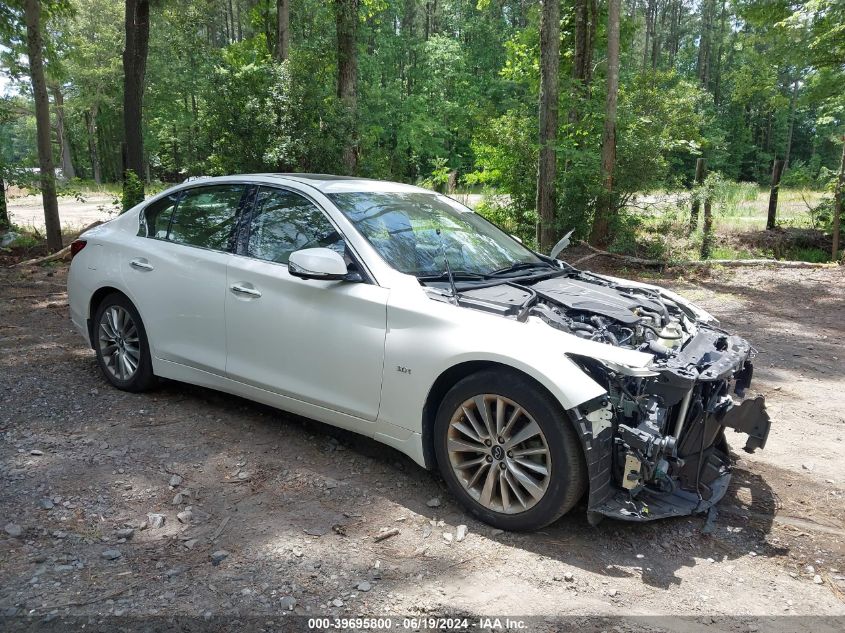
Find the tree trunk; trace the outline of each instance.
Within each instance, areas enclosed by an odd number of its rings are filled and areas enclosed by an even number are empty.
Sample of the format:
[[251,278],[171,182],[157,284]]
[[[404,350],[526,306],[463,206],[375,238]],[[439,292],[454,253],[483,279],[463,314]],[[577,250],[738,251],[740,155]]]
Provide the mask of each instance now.
[[712,202],[709,191],[705,193],[704,206],[703,231],[703,236],[701,250],[701,259],[708,259],[712,251],[713,242],[712,219]]
[[[125,34],[126,40],[123,55],[124,85],[124,132],[125,142],[124,165],[124,187],[126,183],[126,172],[132,172],[140,179],[143,173],[143,143],[142,120],[143,97],[149,38],[149,0],[126,0],[125,21]],[[141,200],[136,200],[124,208],[129,208]]]
[[772,179],[767,219],[766,230],[772,230],[776,228],[778,194],[779,190],[779,185],[782,173],[784,162],[783,160],[776,159],[773,166]]
[[583,80],[585,73],[586,57],[588,48],[589,24],[589,15],[588,0],[575,0],[574,15],[575,13],[575,46],[572,70],[572,75],[573,79]]
[[665,33],[665,26],[668,7],[665,1],[659,8],[659,23],[657,19],[657,7],[655,11],[652,39],[651,66],[652,70],[656,70],[659,64],[661,51],[663,46],[663,40]]
[[668,64],[670,68],[674,67],[675,57],[677,53],[679,34],[679,26],[681,9],[679,0],[671,0],[669,32],[667,44],[668,58]]
[[238,41],[243,41],[243,28],[241,10],[241,0],[237,0],[235,5],[236,9],[237,31],[237,37]]
[[837,261],[838,252],[840,244],[840,232],[842,211],[845,194],[845,134],[841,139],[843,143],[843,147],[837,183],[835,190],[834,201],[834,209],[832,223],[832,250],[831,257],[832,261]]
[[356,91],[357,69],[356,38],[358,19],[358,8],[359,0],[336,0],[336,8],[337,57],[338,61],[337,95],[346,108],[351,122],[350,130],[343,152],[343,167],[347,174],[355,174],[357,167],[356,113],[357,97]]
[[409,96],[413,93],[413,80],[415,75],[416,65],[416,53],[414,47],[415,38],[416,0],[405,0],[402,21],[403,42],[407,55],[404,60],[406,65],[403,80],[403,84],[405,88],[405,94]]
[[590,238],[592,245],[605,246],[609,240],[611,218],[615,211],[613,191],[616,154],[616,128],[619,67],[620,7],[620,0],[608,0],[608,72],[606,106],[602,147],[602,168],[603,192],[598,200]]
[[34,94],[37,135],[37,144],[47,243],[48,249],[52,252],[62,249],[62,238],[55,183],[55,173],[52,150],[51,131],[48,93],[43,70],[43,51],[41,27],[41,4],[39,0],[26,0],[24,6],[30,74]]
[[700,85],[705,88],[709,88],[710,78],[711,49],[712,39],[712,27],[713,15],[715,11],[715,0],[703,0],[701,7],[701,30],[697,62],[697,68]]
[[286,60],[289,54],[290,34],[289,28],[290,0],[276,0],[277,26],[276,59],[281,62]]
[[587,5],[588,5],[589,21],[587,29],[587,40],[585,44],[583,79],[585,85],[587,89],[585,93],[589,96],[593,73],[593,60],[596,37],[597,24],[599,20],[599,9],[597,0],[588,0]]
[[54,104],[56,116],[56,130],[60,148],[60,153],[62,174],[63,178],[69,180],[76,177],[76,173],[73,165],[69,140],[65,123],[65,114],[63,97],[60,86],[54,85],[50,88],[54,98]]
[[648,65],[648,61],[650,57],[650,44],[654,34],[656,7],[656,0],[647,0],[645,7],[645,22],[646,26],[643,50],[643,60],[642,64],[644,70]]
[[230,41],[233,42],[237,40],[237,35],[234,10],[232,0],[228,0],[228,12],[230,28]]
[[726,28],[727,11],[726,6],[726,1],[722,0],[720,21],[718,35],[718,45],[715,52],[715,64],[711,76],[711,81],[713,88],[714,102],[717,106],[721,103],[722,61]]
[[700,188],[703,183],[706,172],[706,168],[705,159],[699,157],[696,161],[693,196],[691,208],[689,230],[690,234],[695,231],[698,225],[698,219],[700,207]]
[[540,80],[539,103],[539,154],[536,199],[536,207],[538,215],[537,234],[538,247],[541,252],[548,252],[554,244],[557,231],[555,219],[556,203],[555,189],[556,167],[556,151],[555,146],[557,135],[559,92],[560,36],[560,0],[542,0],[540,31]]
[[89,151],[92,168],[92,175],[95,182],[98,185],[102,183],[102,173],[100,159],[98,149],[97,117],[98,113],[98,105],[93,105],[90,110],[85,113],[85,117],[88,134],[88,141]]
[[592,75],[592,56],[596,24],[596,0],[576,0],[575,11],[575,50],[572,69],[572,78],[580,81],[583,87],[589,86]]
[[574,98],[568,114],[568,119],[571,124],[577,124],[581,119],[581,113],[579,109],[582,105],[583,100],[589,98],[592,75],[592,62],[596,23],[596,0],[576,0],[575,11],[575,49],[572,68],[572,78],[577,81],[574,90]]
[[789,123],[784,158],[784,170],[788,169],[789,166],[794,127],[796,105],[799,83],[796,78],[793,83],[793,88],[790,103]]
[[5,180],[0,172],[0,233],[3,233],[9,230],[11,226],[10,217],[9,219],[6,197],[6,193]]

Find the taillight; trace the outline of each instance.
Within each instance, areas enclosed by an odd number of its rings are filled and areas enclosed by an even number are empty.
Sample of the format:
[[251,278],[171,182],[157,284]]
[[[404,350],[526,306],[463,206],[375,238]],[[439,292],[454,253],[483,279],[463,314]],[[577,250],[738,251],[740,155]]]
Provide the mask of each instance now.
[[87,244],[87,240],[76,240],[71,243],[70,248],[71,259],[77,255]]

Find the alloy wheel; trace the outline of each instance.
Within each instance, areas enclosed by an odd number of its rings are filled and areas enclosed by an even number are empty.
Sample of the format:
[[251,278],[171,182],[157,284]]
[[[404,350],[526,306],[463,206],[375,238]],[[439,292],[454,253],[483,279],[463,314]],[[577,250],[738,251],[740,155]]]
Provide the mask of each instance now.
[[503,396],[494,394],[479,394],[461,404],[451,416],[447,438],[447,450],[452,469],[457,479],[469,495],[487,509],[507,514],[521,513],[536,505],[543,497],[550,483],[552,465],[549,447],[541,428],[531,415],[517,403]]
[[137,326],[128,311],[119,305],[112,305],[105,310],[100,318],[98,333],[99,346],[103,362],[106,368],[113,377],[121,381],[130,380],[136,372],[140,362],[141,354],[139,334]]

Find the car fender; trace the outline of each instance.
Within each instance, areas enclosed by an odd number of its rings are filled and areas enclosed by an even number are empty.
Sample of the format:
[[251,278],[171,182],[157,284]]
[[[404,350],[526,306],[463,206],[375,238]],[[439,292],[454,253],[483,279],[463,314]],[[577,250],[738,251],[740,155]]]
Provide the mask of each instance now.
[[586,374],[567,354],[587,356],[621,364],[646,367],[652,356],[582,339],[555,329],[536,319],[521,322],[431,299],[421,290],[416,298],[410,293],[398,293],[393,290],[388,303],[388,330],[386,335],[384,373],[379,417],[384,421],[418,433],[422,433],[422,413],[431,391],[439,377],[452,368],[467,362],[488,362],[510,367],[528,375],[545,387],[561,404],[564,409],[570,409],[604,394],[606,390]]
[[[125,295],[136,308],[143,322],[147,322],[146,308],[136,298],[125,278],[126,267],[122,264],[126,258],[119,241],[114,239],[113,233],[120,235],[123,231],[131,229],[135,222],[124,215],[117,220],[98,226],[80,236],[88,241],[88,245],[74,259],[68,281],[72,319],[79,329],[84,324],[87,334],[88,320],[95,318],[91,308],[91,302],[95,295],[105,288],[110,288]],[[152,357],[157,356],[154,340],[150,340]]]

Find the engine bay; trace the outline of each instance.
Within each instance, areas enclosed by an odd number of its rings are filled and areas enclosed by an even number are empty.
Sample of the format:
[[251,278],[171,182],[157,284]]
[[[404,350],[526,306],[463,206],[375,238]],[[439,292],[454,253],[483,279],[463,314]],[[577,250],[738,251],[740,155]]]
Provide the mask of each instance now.
[[679,347],[696,331],[694,321],[676,303],[663,299],[657,292],[635,287],[620,287],[588,273],[579,273],[579,276],[555,277],[538,281],[530,285],[511,282],[489,287],[464,290],[460,295],[460,305],[497,313],[522,320],[535,316],[553,327],[585,339],[646,352],[665,357],[670,355],[672,349]]

